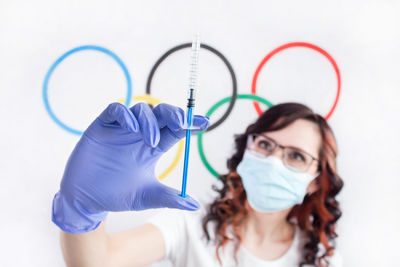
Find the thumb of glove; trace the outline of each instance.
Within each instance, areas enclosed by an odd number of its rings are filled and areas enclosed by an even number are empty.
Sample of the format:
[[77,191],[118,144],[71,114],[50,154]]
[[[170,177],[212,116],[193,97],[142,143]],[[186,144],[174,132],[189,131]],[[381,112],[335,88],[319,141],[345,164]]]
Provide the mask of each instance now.
[[181,197],[179,191],[175,189],[162,184],[158,182],[156,182],[146,189],[141,196],[143,198],[139,201],[135,203],[141,203],[140,207],[133,207],[137,210],[141,209],[156,208],[162,208],[166,207],[169,208],[173,208],[185,210],[196,210],[200,208],[200,204],[193,198],[188,195],[185,197]]

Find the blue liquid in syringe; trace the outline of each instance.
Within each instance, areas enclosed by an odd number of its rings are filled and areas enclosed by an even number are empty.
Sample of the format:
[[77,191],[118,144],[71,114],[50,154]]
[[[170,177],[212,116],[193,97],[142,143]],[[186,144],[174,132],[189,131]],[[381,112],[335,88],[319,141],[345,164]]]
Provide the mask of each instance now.
[[190,146],[191,131],[190,127],[192,126],[192,107],[188,107],[187,114],[187,126],[185,144],[184,166],[183,173],[182,188],[181,193],[181,197],[186,197],[186,188],[188,169],[189,154]]
[[182,197],[186,197],[186,189],[188,169],[189,159],[191,132],[193,121],[193,109],[195,106],[195,92],[197,76],[197,71],[198,59],[200,44],[199,34],[197,34],[192,44],[192,55],[190,75],[190,81],[188,94],[187,113],[187,123],[186,134],[185,147],[184,164],[182,184],[182,188],[180,196]]

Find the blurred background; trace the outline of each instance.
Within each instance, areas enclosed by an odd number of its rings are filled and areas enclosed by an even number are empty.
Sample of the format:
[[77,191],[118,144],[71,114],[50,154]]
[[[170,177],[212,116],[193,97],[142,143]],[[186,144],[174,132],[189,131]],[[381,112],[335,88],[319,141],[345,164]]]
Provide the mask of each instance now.
[[[399,266],[395,258],[400,237],[399,229],[400,177],[396,171],[400,158],[399,92],[400,2],[395,0],[309,1],[163,1],[159,0],[137,1],[10,1],[0,0],[0,115],[0,215],[0,266],[64,266],[59,245],[59,230],[51,221],[51,202],[58,189],[66,162],[82,132],[109,103],[126,99],[130,106],[135,103],[134,97],[145,95],[150,72],[157,60],[172,47],[191,42],[194,34],[199,32],[202,42],[218,52],[202,49],[200,53],[196,114],[204,114],[218,101],[233,94],[235,86],[239,94],[250,94],[253,88],[257,94],[274,104],[290,101],[303,103],[325,116],[333,129],[339,145],[338,171],[345,183],[339,199],[344,216],[339,220],[337,245],[346,266]],[[237,99],[229,115],[217,128],[203,135],[203,147],[206,158],[218,173],[226,172],[226,159],[233,153],[233,134],[242,132],[258,115],[251,100]],[[190,48],[184,48],[170,54],[157,68],[151,80],[150,95],[162,101],[185,108],[189,77]],[[188,193],[198,198],[211,201],[211,185],[219,183],[199,157],[198,139],[193,137],[188,185]],[[157,210],[109,213],[106,229],[110,232],[125,230],[140,224]],[[180,189],[183,163],[181,157],[177,165],[161,182]],[[177,152],[175,146],[160,161],[157,167],[158,175],[170,166]],[[210,117],[213,124],[229,110],[226,102]],[[153,266],[170,266],[164,262]],[[259,66],[257,80],[254,75]]]

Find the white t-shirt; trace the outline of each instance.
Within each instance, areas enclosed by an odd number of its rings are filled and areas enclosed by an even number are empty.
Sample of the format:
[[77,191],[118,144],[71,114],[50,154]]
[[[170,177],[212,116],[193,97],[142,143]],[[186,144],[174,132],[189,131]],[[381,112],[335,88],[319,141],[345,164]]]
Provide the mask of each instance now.
[[[186,267],[205,266],[209,267],[216,266],[221,266],[218,261],[216,255],[216,246],[213,240],[214,235],[212,227],[208,226],[210,231],[211,241],[207,242],[202,226],[202,220],[207,211],[203,207],[197,211],[185,211],[173,209],[164,209],[146,221],[156,226],[161,232],[164,238],[166,250],[166,254],[164,258],[170,260],[175,267]],[[232,241],[224,246],[224,249],[220,249],[220,255],[223,267],[238,266],[265,267],[282,267],[299,266],[299,262],[302,260],[301,255],[301,250],[305,240],[303,233],[299,228],[296,228],[295,238],[290,248],[284,255],[277,259],[269,261],[259,258],[248,251],[242,246],[239,247],[237,254],[238,261],[236,265],[233,255],[235,249]],[[335,267],[342,267],[342,260],[336,249],[334,255],[329,258],[330,266]]]

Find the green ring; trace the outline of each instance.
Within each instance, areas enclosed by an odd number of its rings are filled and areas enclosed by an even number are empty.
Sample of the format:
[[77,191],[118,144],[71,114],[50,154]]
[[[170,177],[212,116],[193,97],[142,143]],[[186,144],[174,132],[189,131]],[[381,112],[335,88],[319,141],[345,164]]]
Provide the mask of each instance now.
[[[202,163],[203,163],[208,171],[214,176],[218,179],[219,178],[219,174],[218,173],[211,165],[206,159],[203,147],[203,134],[206,132],[202,131],[204,132],[199,132],[197,141],[198,147],[198,149]],[[261,103],[269,107],[273,106],[274,105],[267,100],[259,96],[251,94],[238,94],[236,99],[244,99],[256,101]],[[207,111],[206,116],[210,117],[219,107],[226,103],[230,101],[231,97],[226,97],[215,104]]]

